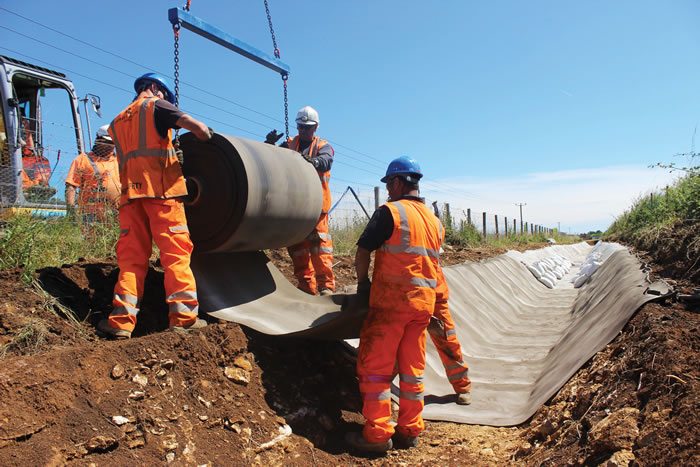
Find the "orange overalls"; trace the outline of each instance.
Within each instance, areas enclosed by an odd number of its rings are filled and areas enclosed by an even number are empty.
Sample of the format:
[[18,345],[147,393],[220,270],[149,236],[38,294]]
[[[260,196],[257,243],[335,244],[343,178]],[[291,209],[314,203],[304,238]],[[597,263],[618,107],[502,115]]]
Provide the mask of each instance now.
[[449,381],[457,394],[471,392],[471,382],[468,376],[469,367],[463,359],[460,344],[456,334],[455,326],[448,307],[449,290],[441,268],[439,268],[438,283],[436,290],[436,302],[433,317],[428,328],[428,332],[437,350],[446,372]]
[[197,320],[198,306],[195,280],[190,267],[190,258],[193,247],[186,222],[184,206],[179,198],[187,194],[184,178],[171,141],[171,130],[166,138],[161,137],[156,130],[154,112],[156,98],[140,98],[133,102],[112,121],[109,132],[113,139],[118,157],[120,177],[122,185],[119,210],[120,236],[117,246],[117,260],[120,271],[114,291],[113,310],[108,319],[110,327],[130,331],[134,330],[154,240],[160,251],[160,259],[165,271],[165,287],[170,326],[186,327]]
[[399,376],[399,412],[396,430],[405,436],[417,436],[425,429],[421,415],[423,407],[423,373],[425,366],[426,329],[435,308],[437,286],[439,279],[439,250],[445,233],[438,219],[421,201],[404,199],[385,204],[390,210],[394,223],[393,234],[375,253],[375,261],[370,294],[370,309],[361,331],[357,367],[360,391],[363,398],[363,414],[366,420],[362,436],[370,443],[386,442],[393,434],[395,429],[391,424],[391,385],[397,361]]
[[[323,198],[322,209],[318,222],[315,228],[318,238],[309,238],[297,244],[287,247],[294,266],[294,273],[298,281],[298,288],[314,296],[318,290],[327,289],[335,291],[335,282],[333,270],[333,248],[331,236],[329,232],[328,215],[331,205],[331,194],[329,185],[330,177],[330,171],[323,172],[317,171],[321,182]],[[300,148],[300,141],[298,136],[287,140],[287,147],[300,153],[310,159],[317,156],[321,148],[329,144],[326,141],[315,136],[307,149],[302,152]],[[314,233],[309,237],[314,237]]]

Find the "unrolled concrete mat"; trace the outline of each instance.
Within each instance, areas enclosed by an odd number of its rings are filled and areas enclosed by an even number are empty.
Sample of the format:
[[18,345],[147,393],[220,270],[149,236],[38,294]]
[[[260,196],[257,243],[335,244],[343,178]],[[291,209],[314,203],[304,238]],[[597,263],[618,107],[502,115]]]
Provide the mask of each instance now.
[[287,246],[300,242],[311,232],[318,220],[322,206],[322,190],[317,171],[296,152],[259,142],[215,133],[211,141],[201,142],[189,133],[180,138],[184,156],[183,172],[186,178],[189,194],[186,207],[189,228],[197,252],[215,252],[250,251]]
[[[522,264],[505,255],[485,262],[446,268],[447,279],[450,286],[450,303],[465,358],[471,368],[473,402],[471,406],[458,406],[453,402],[452,389],[444,376],[444,370],[431,343],[426,374],[426,406],[424,414],[427,419],[500,426],[514,425],[524,422],[548,399],[592,356],[610,342],[642,304],[660,296],[645,293],[649,284],[638,260],[625,249],[619,249],[610,255],[588,284],[579,289],[549,289],[539,283]],[[662,286],[656,286],[665,294],[669,291]]]
[[242,324],[265,334],[328,339],[342,339],[356,337],[367,311],[366,307],[358,303],[355,295],[312,296],[299,290],[290,283],[261,251],[244,253],[222,253],[195,254],[192,258],[192,268],[195,274],[200,300],[200,309],[214,317]]
[[[515,425],[528,419],[539,406],[555,393],[582,364],[611,340],[642,303],[659,296],[646,294],[646,276],[639,263],[625,248],[613,253],[585,286],[579,289],[549,289],[538,282],[520,261],[504,255],[479,263],[468,263],[444,268],[450,291],[450,306],[473,383],[473,402],[471,406],[457,406],[436,351],[429,339],[425,380],[425,417],[429,419],[500,426]],[[202,310],[216,317],[240,323],[264,333],[276,335],[299,335],[322,338],[357,337],[360,324],[366,310],[354,301],[354,296],[313,297],[296,290],[261,253],[200,255],[193,258],[193,268],[197,278]],[[572,247],[572,255],[583,257],[586,249],[579,245]]]

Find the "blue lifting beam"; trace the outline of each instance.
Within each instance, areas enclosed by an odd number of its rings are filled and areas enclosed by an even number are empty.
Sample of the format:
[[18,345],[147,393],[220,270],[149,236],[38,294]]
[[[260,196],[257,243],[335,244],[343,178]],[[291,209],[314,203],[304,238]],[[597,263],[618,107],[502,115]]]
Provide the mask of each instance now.
[[288,76],[290,72],[289,66],[285,63],[237,39],[214,26],[205,22],[199,18],[191,14],[183,8],[171,8],[168,12],[169,21],[174,25],[178,24],[185,28],[246,57],[279,73],[284,77]]

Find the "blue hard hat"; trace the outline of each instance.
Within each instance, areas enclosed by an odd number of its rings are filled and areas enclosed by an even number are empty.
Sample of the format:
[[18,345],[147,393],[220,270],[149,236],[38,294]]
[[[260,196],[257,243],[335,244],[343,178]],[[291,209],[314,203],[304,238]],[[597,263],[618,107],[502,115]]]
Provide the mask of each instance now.
[[380,181],[383,183],[387,182],[389,178],[396,175],[409,176],[408,181],[418,181],[423,175],[419,164],[413,159],[407,156],[401,156],[390,162],[385,175]]
[[171,89],[169,81],[163,76],[157,73],[146,73],[135,80],[134,85],[134,90],[138,93],[140,88],[145,84],[151,83],[155,83],[161,87],[162,89],[166,91],[165,99],[169,102],[174,105],[176,104],[175,100],[175,96]]

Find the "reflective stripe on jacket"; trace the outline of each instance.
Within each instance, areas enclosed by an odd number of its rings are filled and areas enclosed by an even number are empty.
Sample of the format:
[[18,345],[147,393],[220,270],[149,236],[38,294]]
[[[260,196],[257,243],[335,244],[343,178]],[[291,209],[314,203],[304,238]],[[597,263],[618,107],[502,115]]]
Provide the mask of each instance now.
[[392,296],[400,297],[405,296],[408,306],[418,308],[429,307],[431,315],[435,299],[438,282],[443,280],[439,260],[439,251],[444,238],[444,229],[438,218],[422,202],[415,200],[404,199],[384,204],[391,212],[394,224],[392,235],[375,253],[375,262],[372,291],[370,299],[370,306],[385,307],[399,304],[382,303],[388,299],[389,290]]
[[[329,143],[325,140],[321,139],[317,136],[315,136],[308,148],[303,151],[300,150],[300,139],[298,135],[287,141],[288,148],[298,152],[310,159],[318,156],[319,150]],[[323,195],[322,213],[328,213],[331,206],[331,194],[329,185],[330,179],[330,170],[323,172],[321,171],[317,171],[321,182]]]
[[184,177],[172,143],[172,131],[168,129],[168,134],[165,139],[158,134],[155,124],[155,107],[156,97],[144,97],[133,102],[112,121],[109,132],[114,141],[118,159],[121,184],[120,206],[132,199],[143,198],[172,198],[187,195]]

